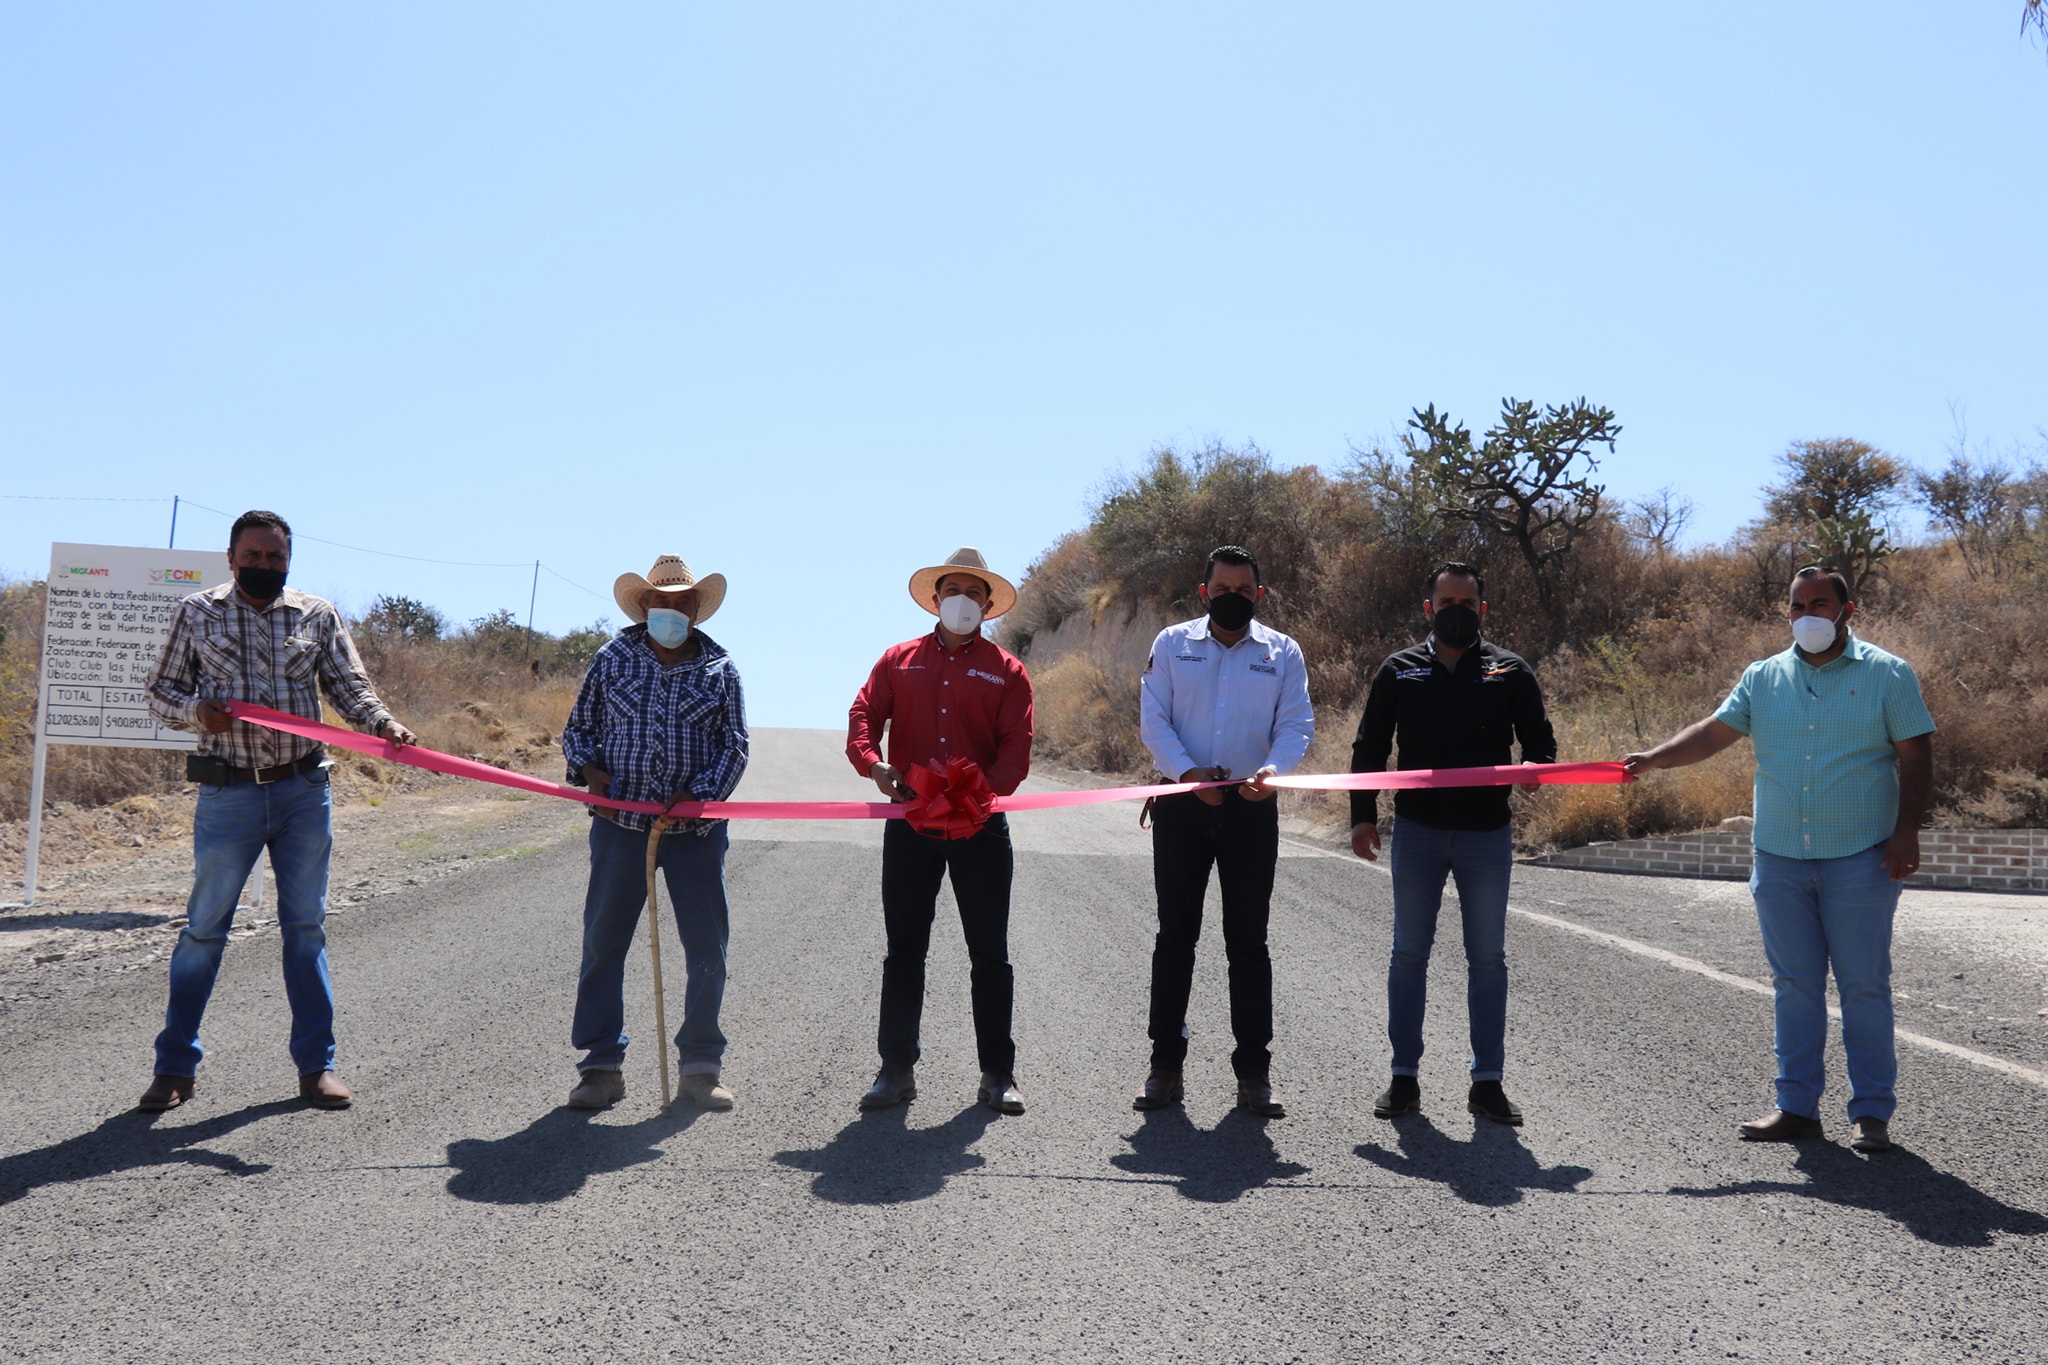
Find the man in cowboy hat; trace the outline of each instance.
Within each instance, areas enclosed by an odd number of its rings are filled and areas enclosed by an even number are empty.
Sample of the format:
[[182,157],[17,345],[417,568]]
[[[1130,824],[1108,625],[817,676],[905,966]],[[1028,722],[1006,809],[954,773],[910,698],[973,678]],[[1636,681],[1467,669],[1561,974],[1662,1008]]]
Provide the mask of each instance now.
[[[1012,794],[1028,774],[1033,724],[1032,684],[1021,662],[981,634],[981,625],[1013,608],[1018,596],[1012,583],[989,570],[980,551],[963,546],[943,563],[918,570],[908,583],[912,600],[939,619],[935,631],[885,651],[851,706],[847,757],[892,802],[912,796],[905,773],[916,765],[943,768],[956,756],[973,760],[996,795]],[[1015,1044],[1011,1034],[1013,987],[1007,940],[1013,857],[1005,817],[998,812],[964,839],[923,833],[901,818],[886,822],[881,889],[887,939],[877,1036],[882,1068],[860,1102],[862,1108],[883,1108],[915,1098],[913,1069],[919,1058],[926,957],[941,879],[950,876],[970,959],[972,1008],[981,1076],[977,1098],[1003,1113],[1020,1114],[1025,1107],[1014,1077]],[[886,761],[880,748],[885,724],[888,730]]]
[[[614,598],[633,623],[600,650],[590,663],[561,740],[570,782],[622,801],[714,801],[729,798],[747,766],[749,743],[739,675],[726,651],[700,629],[722,604],[727,582],[716,572],[700,579],[675,555],[663,555],[645,577],[629,572],[615,580]],[[584,911],[584,939],[571,1042],[585,1053],[567,1105],[580,1109],[605,1109],[624,1095],[624,965],[648,891],[646,860],[653,815],[594,807],[590,835],[591,869]],[[726,1041],[717,1022],[727,975],[728,915],[723,873],[728,837],[725,821],[697,819],[667,829],[658,854],[675,912],[687,968],[683,1023],[677,1033],[682,1097],[708,1109],[730,1109],[734,1096],[720,1080]]]

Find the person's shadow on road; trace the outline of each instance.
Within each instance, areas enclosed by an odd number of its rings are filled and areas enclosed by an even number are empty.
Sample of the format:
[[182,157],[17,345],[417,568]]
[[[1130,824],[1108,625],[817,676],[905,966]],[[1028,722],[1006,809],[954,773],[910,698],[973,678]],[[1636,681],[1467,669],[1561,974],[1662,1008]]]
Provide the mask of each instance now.
[[132,1170],[175,1164],[209,1167],[237,1176],[254,1176],[271,1169],[266,1163],[252,1163],[232,1154],[208,1149],[204,1144],[265,1117],[306,1109],[302,1101],[289,1099],[251,1105],[237,1111],[187,1123],[163,1123],[164,1114],[131,1110],[109,1117],[95,1129],[44,1147],[0,1158],[0,1206],[10,1203],[46,1185],[73,1183]]
[[1179,1195],[1202,1203],[1227,1203],[1275,1180],[1291,1179],[1309,1173],[1310,1167],[1281,1159],[1267,1131],[1267,1122],[1241,1109],[1231,1109],[1211,1131],[1198,1129],[1180,1106],[1147,1111],[1137,1131],[1125,1136],[1132,1151],[1110,1157],[1112,1165],[1133,1174],[1172,1176]]
[[981,1167],[986,1159],[968,1150],[1000,1116],[986,1105],[976,1102],[937,1128],[908,1128],[906,1106],[864,1111],[819,1149],[778,1151],[772,1158],[781,1165],[816,1174],[811,1189],[818,1198],[841,1204],[875,1205],[903,1203],[931,1197],[941,1191],[950,1176]]
[[677,1103],[627,1125],[592,1123],[598,1112],[559,1107],[540,1117],[524,1130],[499,1139],[461,1139],[447,1145],[448,1163],[455,1170],[446,1187],[451,1195],[470,1202],[507,1205],[555,1203],[576,1194],[593,1175],[623,1170],[660,1158],[659,1144],[689,1128],[701,1111],[687,1103]]
[[1563,1165],[1545,1168],[1510,1128],[1476,1118],[1470,1141],[1458,1141],[1435,1126],[1426,1116],[1414,1115],[1394,1121],[1398,1152],[1368,1141],[1354,1148],[1357,1155],[1393,1174],[1439,1182],[1464,1201],[1480,1206],[1503,1207],[1519,1203],[1527,1192],[1574,1193],[1593,1173],[1588,1167]]
[[2034,1236],[2048,1233],[2048,1215],[2004,1203],[1901,1147],[1865,1158],[1831,1142],[1802,1143],[1792,1166],[1806,1174],[1806,1182],[1747,1180],[1710,1188],[1673,1187],[1671,1194],[1699,1198],[1781,1193],[1807,1196],[1845,1207],[1875,1212],[1897,1222],[1922,1241],[1945,1247],[1987,1247],[1997,1232]]

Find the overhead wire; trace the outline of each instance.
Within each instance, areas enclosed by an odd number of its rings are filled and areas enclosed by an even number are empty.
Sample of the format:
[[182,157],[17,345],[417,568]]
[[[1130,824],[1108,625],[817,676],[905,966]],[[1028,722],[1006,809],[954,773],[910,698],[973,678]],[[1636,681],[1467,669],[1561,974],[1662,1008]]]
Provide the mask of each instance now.
[[[449,567],[471,567],[501,569],[537,569],[564,584],[600,601],[608,602],[613,599],[560,573],[539,560],[495,562],[450,560],[375,549],[332,540],[296,530],[292,537],[347,551],[410,562]],[[98,497],[63,495],[39,495],[0,493],[0,498],[23,500],[164,503],[176,503],[232,521],[235,515],[185,497]]]

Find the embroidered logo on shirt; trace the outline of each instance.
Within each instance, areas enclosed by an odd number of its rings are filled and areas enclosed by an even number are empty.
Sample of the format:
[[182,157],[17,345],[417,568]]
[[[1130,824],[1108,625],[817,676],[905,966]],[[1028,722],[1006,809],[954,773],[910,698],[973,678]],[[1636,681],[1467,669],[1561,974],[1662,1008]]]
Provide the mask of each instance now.
[[1398,680],[1403,680],[1423,678],[1430,676],[1432,669],[1428,667],[1419,667],[1397,671],[1394,676]]
[[1277,676],[1277,668],[1269,663],[1252,663],[1248,665],[1250,671]]
[[1176,661],[1191,662],[1206,662],[1206,656],[1184,653],[1176,656]]
[[966,669],[968,676],[980,678],[1000,686],[1006,685],[1006,680],[998,675],[974,668]]

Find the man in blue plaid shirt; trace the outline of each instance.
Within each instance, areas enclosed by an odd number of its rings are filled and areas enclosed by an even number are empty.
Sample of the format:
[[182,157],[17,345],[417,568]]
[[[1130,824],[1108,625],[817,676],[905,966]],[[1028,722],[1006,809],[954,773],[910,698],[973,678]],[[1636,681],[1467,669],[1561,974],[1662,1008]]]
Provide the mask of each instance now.
[[1738,1128],[1744,1141],[1799,1141],[1823,1137],[1819,1110],[1827,1029],[1826,982],[1831,967],[1837,983],[1850,1088],[1851,1147],[1862,1152],[1886,1152],[1895,1104],[1896,1060],[1890,950],[1901,884],[1919,869],[1919,827],[1931,790],[1933,722],[1910,664],[1856,637],[1849,624],[1857,608],[1843,574],[1811,565],[1794,575],[1786,613],[1794,645],[1780,654],[1752,663],[1718,711],[1656,747],[1623,760],[1630,773],[1695,764],[1748,735],[1755,751],[1753,896],[1775,995],[1776,1108]]
[[[727,585],[719,573],[698,579],[680,558],[665,554],[646,577],[628,572],[615,582],[615,600],[634,623],[593,657],[561,739],[570,782],[623,801],[727,800],[741,779],[750,752],[740,680],[727,652],[700,629],[721,604]],[[584,939],[571,1043],[584,1052],[569,1107],[605,1109],[624,1095],[624,966],[648,891],[645,859],[654,815],[593,808],[590,879],[584,913]],[[667,829],[657,856],[676,914],[687,970],[683,1023],[677,1033],[682,1097],[706,1109],[730,1109],[734,1096],[720,1080],[726,1042],[718,1021],[727,974],[728,914],[723,875],[728,836],[726,821],[700,819]]]

